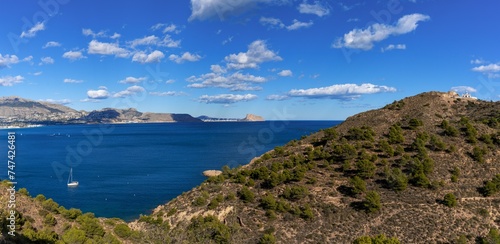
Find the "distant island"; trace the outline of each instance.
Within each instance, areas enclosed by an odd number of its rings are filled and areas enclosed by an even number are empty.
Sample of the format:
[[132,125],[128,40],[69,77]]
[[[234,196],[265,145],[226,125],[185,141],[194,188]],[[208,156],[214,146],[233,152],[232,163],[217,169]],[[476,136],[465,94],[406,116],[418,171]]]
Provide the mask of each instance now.
[[85,124],[124,123],[155,123],[178,122],[241,122],[264,121],[263,117],[251,114],[247,114],[245,118],[241,119],[235,119],[213,118],[207,116],[203,116],[196,118],[188,114],[140,112],[133,108],[125,109],[107,108],[91,111],[75,110],[66,106],[47,102],[36,101],[13,96],[9,97],[4,97],[0,98],[0,127],[30,127],[46,125]]

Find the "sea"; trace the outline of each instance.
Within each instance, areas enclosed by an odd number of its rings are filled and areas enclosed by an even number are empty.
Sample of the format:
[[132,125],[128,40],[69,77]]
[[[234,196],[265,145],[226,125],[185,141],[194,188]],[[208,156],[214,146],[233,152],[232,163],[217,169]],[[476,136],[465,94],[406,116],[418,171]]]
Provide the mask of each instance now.
[[[67,208],[78,208],[85,212],[93,212],[98,217],[117,217],[129,221],[138,218],[142,214],[150,214],[154,208],[197,186],[207,178],[201,174],[204,170],[219,169],[225,165],[232,167],[248,164],[251,159],[292,140],[301,138],[319,130],[337,125],[342,121],[267,121],[263,122],[229,122],[177,123],[121,124],[89,125],[62,125],[0,130],[0,155],[3,155],[5,163],[0,168],[0,179],[7,179],[9,169],[15,173],[16,188],[27,188],[32,197],[42,194]],[[15,132],[15,166],[12,170],[7,168],[8,132]],[[79,186],[71,189],[66,185],[71,168],[74,180],[79,181]]]

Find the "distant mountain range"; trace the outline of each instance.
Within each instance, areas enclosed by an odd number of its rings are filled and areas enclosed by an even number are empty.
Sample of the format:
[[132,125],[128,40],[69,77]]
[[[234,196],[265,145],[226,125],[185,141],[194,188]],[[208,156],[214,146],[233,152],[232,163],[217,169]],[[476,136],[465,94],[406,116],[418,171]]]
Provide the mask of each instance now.
[[63,105],[31,100],[12,96],[10,97],[4,97],[0,98],[0,126],[25,127],[39,125],[68,124],[87,124],[110,123],[150,123],[173,122],[195,122],[228,121],[263,121],[263,117],[249,114],[243,119],[233,119],[211,118],[207,116],[196,118],[188,114],[140,112],[133,108],[125,109],[106,108],[99,110],[89,111],[78,111]]

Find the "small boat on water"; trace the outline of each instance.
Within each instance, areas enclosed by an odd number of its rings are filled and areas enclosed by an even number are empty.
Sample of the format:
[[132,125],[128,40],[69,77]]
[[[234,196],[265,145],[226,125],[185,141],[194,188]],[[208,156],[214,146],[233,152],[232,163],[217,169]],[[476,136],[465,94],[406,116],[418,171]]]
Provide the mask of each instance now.
[[74,181],[73,178],[72,172],[72,168],[71,167],[70,172],[67,185],[69,187],[76,187],[80,184],[79,183],[78,181]]

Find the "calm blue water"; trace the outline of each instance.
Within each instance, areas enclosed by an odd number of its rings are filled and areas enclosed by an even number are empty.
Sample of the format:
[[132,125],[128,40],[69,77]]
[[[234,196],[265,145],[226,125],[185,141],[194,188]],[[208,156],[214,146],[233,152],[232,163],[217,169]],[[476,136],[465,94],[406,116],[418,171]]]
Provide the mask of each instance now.
[[[322,129],[337,125],[339,121],[269,121],[265,122],[243,122],[140,124],[100,125],[73,125],[18,129],[0,130],[1,140],[0,155],[7,155],[7,131],[16,131],[16,173],[18,188],[26,187],[32,196],[43,194],[67,208],[79,208],[86,212],[93,212],[100,217],[118,217],[127,220],[138,218],[140,214],[150,214],[151,210],[199,184],[206,178],[201,173],[208,169],[219,169],[225,165],[235,166],[247,164],[252,158],[289,141]],[[77,188],[71,189],[66,186],[70,166],[73,168],[73,178],[81,183]],[[0,179],[7,179],[7,165],[0,167]]]

